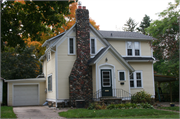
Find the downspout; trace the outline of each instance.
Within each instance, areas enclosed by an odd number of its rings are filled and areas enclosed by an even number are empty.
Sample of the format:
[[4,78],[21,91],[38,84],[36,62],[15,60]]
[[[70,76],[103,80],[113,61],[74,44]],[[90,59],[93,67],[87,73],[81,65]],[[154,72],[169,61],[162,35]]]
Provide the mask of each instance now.
[[57,71],[58,73],[57,68],[58,68],[57,65],[57,45],[56,47],[56,51],[53,50],[51,49],[54,53],[55,52],[55,69],[56,79],[55,77],[56,81],[56,109],[57,107],[57,98],[58,84],[58,75]]

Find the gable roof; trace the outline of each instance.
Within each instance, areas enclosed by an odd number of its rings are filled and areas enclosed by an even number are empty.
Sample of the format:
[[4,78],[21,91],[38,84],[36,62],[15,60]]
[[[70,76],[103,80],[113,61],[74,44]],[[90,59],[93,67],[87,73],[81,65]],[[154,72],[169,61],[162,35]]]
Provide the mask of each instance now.
[[42,47],[46,46],[50,41],[54,40],[54,39],[59,37],[59,38],[63,36],[66,32],[66,31],[62,33],[51,38],[45,41],[42,45]]
[[89,65],[92,65],[97,63],[100,58],[101,60],[101,58],[103,55],[104,54],[109,50],[111,50],[120,61],[121,62],[123,63],[125,67],[128,67],[126,68],[132,72],[134,72],[135,71],[133,67],[125,61],[121,55],[111,46],[107,46],[109,47],[106,47],[100,50],[95,56],[95,57],[90,59],[89,61]]
[[136,32],[132,32],[120,31],[107,31],[99,30],[99,31],[102,35],[104,38],[111,39],[120,39],[127,40],[125,39],[134,40],[153,40],[153,37],[146,35]]

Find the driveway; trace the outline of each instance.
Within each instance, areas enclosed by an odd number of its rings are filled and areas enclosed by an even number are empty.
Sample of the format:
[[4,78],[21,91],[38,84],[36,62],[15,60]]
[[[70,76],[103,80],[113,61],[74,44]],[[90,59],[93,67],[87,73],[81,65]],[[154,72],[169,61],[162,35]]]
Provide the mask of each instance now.
[[26,118],[37,119],[35,118],[40,119],[40,118],[45,119],[50,119],[52,118],[65,119],[64,117],[60,117],[58,114],[58,112],[66,111],[69,110],[65,108],[63,109],[58,110],[51,108],[50,108],[47,106],[30,106],[26,107],[13,107],[14,113],[16,114],[17,118]]

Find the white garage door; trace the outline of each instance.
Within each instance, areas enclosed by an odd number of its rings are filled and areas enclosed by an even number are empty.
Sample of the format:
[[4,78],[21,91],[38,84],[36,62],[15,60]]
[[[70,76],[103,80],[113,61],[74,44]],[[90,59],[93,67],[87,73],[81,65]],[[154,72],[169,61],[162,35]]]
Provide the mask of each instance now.
[[14,91],[13,102],[13,106],[17,106],[30,105],[38,105],[38,85],[14,85]]

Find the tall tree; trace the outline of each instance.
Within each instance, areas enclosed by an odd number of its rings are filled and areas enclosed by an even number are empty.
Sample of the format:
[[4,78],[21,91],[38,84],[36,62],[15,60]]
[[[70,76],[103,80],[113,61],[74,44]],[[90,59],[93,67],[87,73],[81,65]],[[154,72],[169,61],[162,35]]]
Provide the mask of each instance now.
[[126,22],[127,23],[123,25],[126,27],[123,27],[123,30],[126,31],[134,32],[136,27],[138,23],[134,22],[136,21],[134,20],[130,17]]
[[1,55],[1,65],[2,69],[1,72],[1,76],[6,79],[14,79],[31,78],[35,78],[39,73],[40,75],[40,64],[37,59],[33,52],[34,48],[35,47],[27,47],[23,49],[24,48],[20,48],[20,46],[18,46],[12,49],[8,49],[10,50],[7,52],[3,52]]
[[1,19],[1,41],[2,51],[4,48],[3,42],[7,42],[7,46],[15,47],[19,43],[21,47],[26,45],[24,43],[24,38],[28,38],[30,37],[32,41],[41,41],[40,37],[42,32],[47,33],[52,29],[46,26],[50,25],[54,25],[54,29],[56,29],[62,26],[66,21],[64,17],[64,15],[68,15],[69,13],[69,4],[73,3],[72,2],[64,1],[46,1],[42,2],[36,1],[29,1],[19,2],[9,1],[5,1],[5,2],[1,4],[1,12],[2,10]]
[[154,50],[154,55],[157,59],[161,60],[160,61],[154,64],[155,70],[156,72],[161,73],[167,75],[172,75],[178,77],[179,77],[179,39],[178,35],[179,31],[179,26],[178,19],[177,19],[180,15],[180,10],[177,6],[179,5],[180,1],[178,0],[176,0],[176,2],[175,4],[169,3],[169,8],[166,10],[165,10],[159,14],[159,17],[161,17],[161,20],[157,20],[150,24],[150,25],[146,30],[146,32],[153,36],[153,37],[157,39],[152,42],[152,47]]
[[151,21],[149,16],[145,15],[145,17],[143,17],[143,19],[140,25],[137,29],[139,32],[144,34],[147,35],[145,31],[145,27],[146,28],[150,26],[150,23]]

